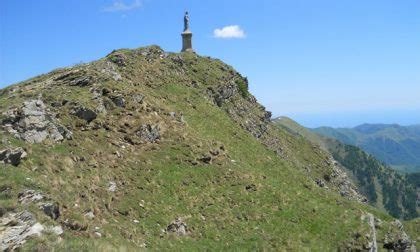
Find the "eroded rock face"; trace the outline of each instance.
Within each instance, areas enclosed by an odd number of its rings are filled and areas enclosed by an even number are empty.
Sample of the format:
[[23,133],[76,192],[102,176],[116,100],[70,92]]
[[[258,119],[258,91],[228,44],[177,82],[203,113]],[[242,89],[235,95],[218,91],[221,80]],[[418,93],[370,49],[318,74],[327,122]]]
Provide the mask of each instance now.
[[20,148],[8,149],[0,150],[0,162],[6,163],[7,164],[11,164],[15,166],[17,166],[20,164],[21,160],[27,156],[27,153],[23,150],[25,149],[18,147]]
[[46,139],[50,139],[54,141],[61,141],[64,139],[72,139],[72,133],[67,129],[56,121],[53,115],[49,113],[43,101],[38,99],[36,100],[25,101],[21,107],[9,110],[5,114],[6,118],[2,122],[3,128],[8,132],[12,134],[16,137],[30,143],[40,143]]
[[12,251],[21,246],[29,237],[34,236],[40,236],[45,227],[39,223],[37,223],[33,215],[29,212],[25,210],[25,211],[17,213],[10,213],[0,219],[0,231],[1,229],[0,241],[1,251]]

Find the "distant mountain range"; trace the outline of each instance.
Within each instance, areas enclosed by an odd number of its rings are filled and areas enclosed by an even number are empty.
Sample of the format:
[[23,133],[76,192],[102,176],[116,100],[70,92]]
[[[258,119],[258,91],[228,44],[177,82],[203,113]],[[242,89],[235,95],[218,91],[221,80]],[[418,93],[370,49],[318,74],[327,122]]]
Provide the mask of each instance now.
[[344,143],[336,139],[324,136],[317,133],[300,125],[291,119],[286,117],[280,117],[273,120],[274,124],[288,131],[292,134],[302,137],[319,146],[323,149],[331,154],[335,161],[337,161],[341,168],[347,171],[351,178],[358,187],[361,193],[366,196],[370,204],[378,208],[386,210],[390,214],[395,217],[409,219],[419,217],[419,212],[417,195],[420,195],[420,185],[419,183],[420,173],[400,174],[382,163],[358,147]]
[[313,131],[327,137],[334,138],[344,143],[356,146],[373,155],[379,160],[391,166],[395,169],[404,172],[416,172],[420,171],[420,125],[406,126],[402,126],[395,124],[363,124],[353,128],[342,128],[320,127],[311,130]]

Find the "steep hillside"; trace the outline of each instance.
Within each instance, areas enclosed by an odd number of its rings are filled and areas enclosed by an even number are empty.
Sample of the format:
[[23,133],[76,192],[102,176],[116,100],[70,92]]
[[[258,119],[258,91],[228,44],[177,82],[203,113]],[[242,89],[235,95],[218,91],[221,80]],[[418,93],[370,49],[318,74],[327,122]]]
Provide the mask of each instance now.
[[0,90],[1,129],[0,160],[4,163],[0,169],[0,237],[2,249],[20,247],[35,250],[110,250],[114,248],[137,250],[141,248],[175,250],[250,250],[311,249],[320,251],[341,249],[409,248],[412,244],[401,223],[382,212],[362,203],[363,199],[345,173],[336,166],[328,153],[303,138],[299,138],[271,124],[270,115],[248,91],[248,81],[231,67],[217,60],[190,53],[177,54],[164,52],[157,46],[131,50],[118,50],[95,62],[57,70],[4,89]]
[[344,143],[354,145],[373,155],[378,159],[387,164],[391,165],[394,169],[409,173],[412,172],[420,172],[420,125],[406,126],[402,126],[394,124],[364,124],[353,128],[336,128],[323,127],[312,129],[316,132],[325,136],[334,138]]
[[314,143],[319,145],[324,149],[330,152],[335,160],[339,162],[351,175],[352,180],[356,183],[362,194],[368,198],[370,204],[379,208],[384,209],[394,217],[409,219],[415,218],[419,216],[419,204],[420,186],[416,179],[418,173],[403,175],[397,173],[357,147],[350,145],[344,144],[332,138],[328,138],[317,134],[303,127],[292,120],[285,117],[274,119],[274,123],[282,127],[291,132],[302,136]]

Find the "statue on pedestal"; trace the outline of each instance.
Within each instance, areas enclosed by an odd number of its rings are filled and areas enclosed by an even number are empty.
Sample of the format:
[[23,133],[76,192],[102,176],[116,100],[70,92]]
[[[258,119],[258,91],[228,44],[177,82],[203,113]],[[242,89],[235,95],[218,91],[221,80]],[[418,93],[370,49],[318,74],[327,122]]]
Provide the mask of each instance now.
[[190,20],[188,11],[186,11],[184,17],[184,30],[181,35],[182,37],[182,52],[194,52],[193,48],[192,47],[192,33],[190,30]]

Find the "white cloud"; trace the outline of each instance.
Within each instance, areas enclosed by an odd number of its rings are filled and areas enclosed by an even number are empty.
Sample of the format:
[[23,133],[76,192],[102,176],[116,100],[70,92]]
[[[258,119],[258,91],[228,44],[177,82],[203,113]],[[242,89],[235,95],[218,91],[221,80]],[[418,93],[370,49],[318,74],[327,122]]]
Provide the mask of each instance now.
[[232,25],[230,26],[226,26],[220,29],[215,29],[213,34],[215,38],[229,39],[230,38],[245,38],[246,36],[245,32],[241,28],[240,26],[236,25]]
[[102,10],[102,11],[107,12],[116,12],[129,11],[134,9],[139,8],[142,6],[142,0],[134,0],[131,4],[127,4],[122,0],[115,0],[111,5],[103,7]]

